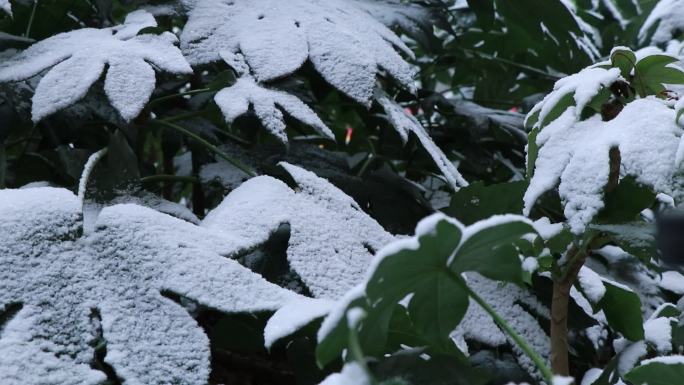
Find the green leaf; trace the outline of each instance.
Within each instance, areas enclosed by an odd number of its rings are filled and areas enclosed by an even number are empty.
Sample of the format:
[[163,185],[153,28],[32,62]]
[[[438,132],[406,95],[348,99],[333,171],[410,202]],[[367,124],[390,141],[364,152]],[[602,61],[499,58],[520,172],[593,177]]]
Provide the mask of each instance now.
[[625,79],[629,79],[631,73],[635,66],[637,62],[637,58],[633,51],[629,49],[616,49],[612,51],[610,59],[612,66],[620,69],[622,75]]
[[529,184],[525,181],[516,181],[507,183],[497,184],[486,186],[481,182],[475,182],[466,187],[462,188],[452,196],[450,206],[444,210],[447,214],[456,218],[464,224],[469,225],[494,215],[505,214],[522,214],[523,204],[523,196]]
[[625,375],[625,379],[633,384],[646,385],[680,385],[684,376],[684,363],[668,364],[660,362],[651,362],[633,369]]
[[[407,310],[417,332],[432,343],[440,344],[458,324],[464,315],[468,305],[468,296],[451,277],[452,273],[447,268],[447,262],[460,243],[462,231],[460,224],[441,217],[430,230],[418,235],[418,248],[405,247],[383,258],[368,281],[366,292],[372,307],[371,311],[382,310],[381,306],[393,305],[408,295],[413,294]],[[423,221],[424,226],[434,225]]]
[[667,65],[677,62],[679,59],[666,55],[649,55],[642,59],[636,64],[635,73],[633,84],[640,96],[644,97],[648,95],[660,95],[666,89],[664,84],[684,84],[684,72],[677,68],[669,67]]
[[511,216],[503,221],[496,217],[491,219],[479,222],[468,229],[478,228],[475,232],[466,239],[455,254],[449,266],[454,272],[459,273],[470,271],[475,271],[491,279],[522,284],[522,269],[517,250],[512,244],[528,234],[536,234],[535,230],[531,224],[523,220],[523,217]]
[[550,123],[559,117],[570,107],[575,105],[574,93],[568,93],[560,98],[560,99],[557,103],[549,112],[540,123],[540,125],[542,128]]
[[638,341],[644,338],[643,320],[641,310],[641,302],[637,294],[630,290],[625,289],[606,281],[603,281],[606,290],[605,294],[597,305],[603,310],[606,316],[609,326],[621,333],[628,339],[634,341]]
[[637,183],[634,177],[629,176],[622,179],[619,183],[617,187],[605,195],[605,205],[598,215],[596,220],[600,223],[604,223],[617,224],[632,221],[644,210],[652,206],[655,201],[656,195],[651,189]]
[[477,19],[478,24],[480,25],[483,30],[489,30],[492,26],[495,19],[494,0],[467,0],[468,6],[475,12]]

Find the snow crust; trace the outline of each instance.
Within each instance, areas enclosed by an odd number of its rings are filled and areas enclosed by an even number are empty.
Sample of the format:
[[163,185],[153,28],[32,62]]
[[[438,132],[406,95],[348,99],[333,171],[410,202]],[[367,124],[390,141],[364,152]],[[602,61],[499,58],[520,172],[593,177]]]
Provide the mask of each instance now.
[[291,335],[312,322],[327,315],[332,309],[335,304],[333,301],[318,299],[306,298],[302,298],[291,302],[280,308],[269,320],[264,331],[264,343],[266,348],[270,349],[274,343],[281,339]]
[[406,114],[404,108],[388,97],[383,93],[380,92],[376,93],[376,101],[381,105],[387,115],[389,121],[401,137],[402,141],[406,144],[411,133],[415,135],[423,147],[428,153],[446,180],[449,186],[455,190],[468,185],[468,183],[462,176],[451,161],[433,141],[425,129],[415,117]]
[[[676,32],[684,27],[684,1],[680,0],[660,0],[655,6],[642,26],[639,32],[639,39],[644,43],[650,30],[655,27],[655,31],[651,38],[650,43],[655,44],[665,43],[673,39]],[[654,26],[658,23],[657,27]]]
[[113,107],[128,121],[138,116],[149,99],[155,87],[155,69],[177,74],[190,74],[192,70],[175,44],[177,40],[176,36],[167,32],[160,35],[145,34],[137,35],[142,29],[158,25],[152,15],[144,11],[135,11],[127,16],[124,25],[102,29],[86,28],[58,34],[37,43],[0,64],[0,82],[14,82],[28,79],[49,69],[38,84],[33,99],[32,115],[35,122],[71,105],[83,98],[107,67],[104,89]]
[[205,384],[209,374],[209,341],[187,310],[161,294],[167,292],[191,299],[204,306],[226,312],[249,312],[274,310],[295,299],[297,295],[270,283],[227,257],[254,246],[252,240],[215,232],[140,206],[126,204],[108,207],[100,213],[92,233],[82,235],[81,201],[68,190],[49,188],[32,188],[19,190],[0,190],[0,289],[0,310],[12,304],[22,304],[21,310],[7,322],[0,337],[0,377],[6,385],[47,384],[100,384],[106,376],[90,366],[100,334],[108,346],[104,359],[127,384]]
[[564,205],[564,212],[572,231],[577,234],[581,233],[603,206],[603,190],[609,179],[609,150],[614,147],[619,148],[621,157],[620,176],[632,175],[639,183],[652,187],[656,192],[671,193],[675,170],[675,156],[682,131],[675,122],[674,111],[663,102],[653,98],[637,99],[626,105],[620,114],[613,120],[604,123],[598,115],[578,123],[575,108],[568,108],[562,115],[547,126],[538,134],[536,142],[540,149],[535,165],[535,171],[524,197],[524,211],[527,215],[536,201],[542,194],[558,185],[560,195]]
[[267,176],[260,176],[249,180],[229,194],[223,202],[203,220],[202,226],[246,238],[265,242],[278,227],[286,224],[290,226],[290,233],[287,256],[291,268],[299,275],[315,297],[333,299],[341,297],[351,288],[363,280],[375,252],[395,238],[388,233],[373,219],[363,212],[355,201],[327,181],[304,169],[285,163],[279,163],[294,180],[297,186],[294,190],[281,181]]
[[322,136],[334,140],[334,134],[316,114],[313,110],[296,97],[285,92],[261,87],[251,76],[247,75],[239,79],[233,86],[224,89],[217,93],[214,99],[227,121],[231,123],[238,117],[248,112],[251,105],[254,112],[267,130],[282,142],[287,143],[286,125],[284,121],[283,111],[291,116],[313,128]]
[[[359,0],[291,0],[284,2],[277,0],[198,0],[186,2],[191,8],[188,21],[181,35],[181,48],[192,64],[202,64],[217,61],[223,56],[243,55],[257,82],[266,82],[292,74],[308,60],[329,84],[359,102],[369,105],[378,75],[382,70],[412,91],[416,88],[413,81],[414,71],[395,49],[412,54],[401,39],[359,4]],[[380,7],[382,2],[373,6]]]

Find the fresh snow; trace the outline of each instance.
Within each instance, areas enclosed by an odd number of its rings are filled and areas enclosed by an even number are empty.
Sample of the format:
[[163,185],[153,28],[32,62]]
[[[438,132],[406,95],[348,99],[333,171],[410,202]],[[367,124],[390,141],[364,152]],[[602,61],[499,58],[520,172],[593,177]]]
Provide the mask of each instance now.
[[684,275],[676,271],[666,271],[661,274],[662,275],[657,285],[661,288],[672,292],[678,295],[684,295]]
[[[575,108],[571,106],[557,119],[541,130],[535,142],[540,146],[534,174],[524,197],[524,211],[527,215],[541,194],[557,186],[564,205],[564,212],[572,231],[577,234],[581,233],[603,206],[603,189],[609,179],[609,150],[614,147],[619,148],[621,157],[621,176],[632,175],[640,183],[651,187],[658,192],[670,193],[672,189],[672,179],[676,170],[675,157],[682,131],[676,124],[674,111],[663,102],[654,98],[637,99],[626,105],[620,114],[613,120],[604,123],[598,115],[578,123]],[[649,135],[644,135],[645,129]]]
[[321,135],[329,139],[334,139],[334,134],[321,120],[313,110],[296,97],[285,92],[266,88],[261,86],[249,75],[245,75],[233,85],[218,92],[214,99],[226,119],[230,123],[240,116],[247,113],[252,105],[254,112],[266,129],[278,139],[284,143],[288,142],[283,112],[312,127]]
[[601,301],[606,292],[606,289],[600,276],[592,270],[585,266],[582,266],[578,275],[578,282],[582,290],[589,300],[591,302],[595,304]]
[[617,368],[620,375],[623,375],[630,371],[639,361],[642,357],[646,356],[648,352],[646,343],[643,341],[640,341],[632,343],[619,352],[619,355]]
[[404,108],[381,92],[379,90],[376,94],[376,100],[382,107],[387,115],[389,121],[400,136],[405,145],[412,132],[430,156],[446,180],[447,184],[454,190],[468,185],[468,183],[462,176],[451,161],[434,142],[426,130],[415,117],[407,114]]
[[659,318],[649,319],[644,323],[645,341],[651,343],[660,354],[666,354],[672,352],[672,331],[671,322],[674,318],[662,317],[657,317]]
[[267,349],[271,348],[275,342],[293,334],[317,319],[325,317],[333,308],[335,304],[333,301],[327,300],[307,298],[301,298],[288,303],[279,309],[269,320],[264,331],[264,344]]
[[684,364],[684,355],[673,355],[671,356],[662,356],[644,360],[641,363],[641,365],[646,365],[652,363],[661,363],[671,365]]
[[522,264],[522,268],[525,272],[532,273],[533,273],[538,269],[539,265],[537,259],[533,257],[528,257],[523,260]]
[[533,225],[535,229],[539,234],[540,237],[545,240],[549,240],[555,236],[561,233],[563,229],[563,223],[551,223],[549,218],[543,217],[534,222]]
[[[665,43],[673,39],[675,34],[684,27],[684,1],[680,0],[660,0],[655,6],[646,20],[641,27],[639,33],[639,37],[642,42],[649,43],[645,41],[651,29],[656,28],[651,38],[650,43],[655,44],[660,44]],[[657,27],[654,26],[658,23]]]
[[268,176],[260,176],[249,180],[229,194],[221,205],[206,217],[202,225],[219,231],[265,242],[279,226],[288,224],[291,232],[287,252],[287,258],[293,271],[299,275],[315,297],[333,299],[341,297],[351,288],[362,281],[376,251],[393,240],[393,236],[385,231],[378,223],[364,212],[353,199],[327,181],[304,169],[285,163],[279,163],[295,181],[296,189],[292,189],[281,181]]
[[372,385],[373,383],[364,369],[361,365],[355,362],[350,362],[345,364],[341,372],[339,373],[334,373],[330,375],[322,382],[318,385]]
[[0,0],[0,10],[2,10],[7,13],[7,14],[12,15],[11,5],[9,1],[10,0]]
[[531,110],[528,116],[539,113],[538,122],[544,122],[549,114],[563,97],[572,94],[575,102],[575,114],[578,119],[582,111],[603,88],[607,87],[620,78],[620,70],[616,68],[607,69],[590,67],[584,69],[578,73],[563,78],[557,81],[554,86],[553,91],[549,94]]
[[592,368],[586,371],[581,381],[580,385],[591,385],[603,374],[603,370],[599,368]]
[[11,58],[0,63],[0,82],[15,82],[30,78],[50,68],[39,82],[33,98],[32,119],[37,122],[49,115],[72,105],[85,96],[92,84],[96,82],[107,68],[104,86],[109,101],[125,120],[131,120],[139,114],[149,99],[155,87],[155,69],[177,74],[190,74],[192,70],[176,46],[177,36],[167,32],[160,35],[147,34],[137,35],[143,28],[158,26],[153,16],[144,11],[135,11],[127,16],[124,25],[102,29],[86,28],[58,34],[35,44]]
[[[357,101],[369,106],[379,72],[385,72],[410,90],[415,90],[414,71],[395,49],[413,55],[402,40],[380,21],[373,17],[368,8],[359,6],[359,0],[290,0],[286,2],[279,0],[186,0],[186,6],[190,7],[189,19],[181,35],[181,47],[193,65],[217,61],[223,56],[243,55],[257,82],[266,82],[292,74],[309,61],[328,83]],[[372,5],[376,11],[382,3]]]
[[52,384],[98,384],[105,380],[105,374],[90,367],[100,333],[107,345],[107,354],[104,359],[126,383],[151,385],[166,383],[197,385],[206,383],[209,375],[209,340],[183,307],[161,294],[166,292],[190,299],[204,306],[226,312],[250,312],[274,310],[297,298],[295,294],[270,283],[227,257],[256,246],[252,240],[215,232],[140,206],[120,205],[105,208],[99,215],[92,232],[82,236],[81,201],[68,190],[49,188],[34,188],[18,190],[0,190],[0,292],[0,309],[12,304],[23,304],[21,310],[5,324],[0,339],[0,377],[6,385],[42,384],[49,378]]
[[[481,296],[500,315],[529,343],[531,347],[543,357],[548,358],[550,353],[550,340],[537,319],[541,317],[548,317],[549,310],[542,305],[533,294],[512,284],[502,284],[497,281],[490,280],[475,273],[467,273],[467,282],[470,288]],[[452,338],[458,339],[463,338],[467,341],[473,341],[493,347],[507,345],[511,346],[520,365],[530,373],[538,373],[535,365],[499,327],[495,324],[490,315],[477,305],[470,305],[463,319],[454,332]],[[529,313],[527,309],[532,309],[534,314]]]

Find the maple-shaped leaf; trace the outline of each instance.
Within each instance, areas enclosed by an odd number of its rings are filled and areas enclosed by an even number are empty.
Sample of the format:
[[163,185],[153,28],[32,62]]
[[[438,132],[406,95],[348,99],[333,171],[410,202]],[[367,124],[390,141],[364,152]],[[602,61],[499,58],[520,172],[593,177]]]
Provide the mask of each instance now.
[[415,117],[407,114],[404,108],[388,97],[382,91],[376,91],[376,99],[386,112],[388,120],[399,134],[404,144],[406,144],[410,134],[414,134],[420,143],[430,156],[446,180],[447,184],[454,190],[468,185],[468,183],[462,176],[451,161],[433,141],[425,129]]
[[299,275],[315,297],[338,298],[363,279],[374,253],[395,238],[362,210],[356,202],[326,180],[298,167],[283,162],[279,163],[297,184],[294,190],[281,181],[268,176],[260,176],[249,180],[229,194],[219,206],[205,218],[203,225],[223,232],[265,241],[283,224],[289,224],[290,230],[287,258],[292,269]]
[[269,282],[227,257],[253,246],[251,240],[203,228],[138,205],[119,205],[106,208],[99,214],[93,230],[82,235],[81,201],[67,189],[35,188],[18,190],[0,190],[0,305],[0,375],[3,385],[72,384],[102,384],[107,377],[91,365],[102,346],[107,346],[103,361],[112,368],[119,381],[132,384],[175,384],[202,385],[208,382],[210,353],[208,338],[184,308],[167,297],[166,293],[195,301],[203,306],[226,312],[253,312],[277,309],[298,296]]
[[0,0],[0,9],[10,15],[12,15],[11,5],[9,2],[9,0]]
[[181,36],[181,48],[193,65],[218,61],[224,56],[243,55],[257,82],[266,82],[292,74],[309,61],[328,83],[355,100],[370,105],[378,73],[384,71],[410,90],[414,89],[413,79],[414,71],[395,49],[399,49],[408,55],[413,55],[400,38],[363,8],[359,6],[358,0],[202,0],[187,3],[191,8],[188,21]]
[[59,34],[39,42],[0,64],[0,82],[9,82],[25,80],[49,69],[40,81],[35,91],[32,110],[33,120],[38,121],[73,104],[85,96],[92,84],[96,82],[107,68],[104,86],[108,99],[125,120],[131,120],[139,114],[149,99],[155,87],[155,68],[175,74],[189,74],[193,71],[176,46],[177,38],[171,33],[166,32],[160,35],[138,33],[145,28],[158,25],[152,15],[145,11],[135,11],[127,16],[123,25],[102,29],[86,28]]
[[665,101],[650,97],[629,102],[616,117],[609,121],[602,121],[601,116],[597,115],[583,121],[578,121],[575,107],[569,107],[562,115],[539,131],[536,137],[531,137],[539,153],[532,161],[534,172],[524,198],[524,211],[527,215],[541,195],[557,186],[564,208],[564,212],[572,231],[580,234],[604,206],[604,189],[610,178],[611,149],[615,148],[619,151],[620,177],[632,176],[638,184],[645,185],[657,192],[672,194],[675,173],[677,169],[676,159],[682,130],[676,123],[675,112]]
[[215,97],[215,101],[220,108],[228,122],[232,122],[238,117],[248,112],[251,105],[254,112],[267,130],[282,142],[287,143],[286,125],[284,121],[283,111],[298,120],[312,127],[321,135],[334,140],[334,135],[313,110],[296,97],[283,91],[273,90],[263,87],[256,83],[251,76],[246,75],[238,79],[235,84],[218,92]]

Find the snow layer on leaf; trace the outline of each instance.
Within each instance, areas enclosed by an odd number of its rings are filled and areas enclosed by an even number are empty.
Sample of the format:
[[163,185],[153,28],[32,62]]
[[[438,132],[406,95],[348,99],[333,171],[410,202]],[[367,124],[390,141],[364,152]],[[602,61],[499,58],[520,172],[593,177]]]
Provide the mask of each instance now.
[[137,11],[128,15],[123,25],[111,28],[99,29],[86,28],[56,35],[35,44],[6,61],[0,62],[0,83],[24,80],[49,69],[39,83],[34,95],[32,114],[35,122],[71,105],[84,97],[93,83],[99,79],[106,66],[108,67],[104,88],[109,100],[125,120],[131,120],[139,114],[149,99],[155,87],[155,77],[154,68],[176,74],[186,74],[193,72],[175,44],[177,39],[172,33],[136,35],[144,28],[157,25],[153,17],[145,11]]
[[562,78],[555,83],[553,91],[549,94],[531,110],[528,116],[539,113],[538,122],[544,122],[548,114],[553,110],[563,97],[572,94],[575,102],[575,112],[578,119],[584,108],[599,92],[602,88],[607,87],[621,77],[619,68],[602,69],[604,68],[586,68],[578,73]]
[[318,385],[370,385],[374,383],[369,377],[365,370],[357,362],[350,362],[345,364],[341,372],[339,373],[334,373],[330,375],[322,382]]
[[260,176],[249,180],[229,194],[221,205],[206,217],[202,225],[209,228],[255,240],[265,241],[282,224],[290,225],[290,234],[287,255],[290,266],[303,280],[315,297],[336,299],[344,295],[350,288],[362,281],[375,251],[395,239],[362,210],[355,201],[327,181],[304,169],[285,163],[280,163],[297,184],[295,191],[279,180],[266,176]]
[[644,324],[645,340],[653,345],[659,353],[664,354],[668,353],[672,351],[672,331],[671,322],[673,319],[666,317],[659,317],[657,318],[647,320]]
[[619,353],[618,366],[617,366],[619,374],[623,375],[630,371],[639,361],[643,357],[648,353],[646,343],[643,341],[638,341],[627,346]]
[[[548,317],[549,311],[531,294],[512,284],[503,285],[499,282],[487,279],[475,273],[468,273],[467,282],[471,289],[476,292],[524,338],[531,346],[537,352],[543,357],[549,357],[550,340],[537,320],[539,316]],[[511,344],[520,365],[530,373],[538,373],[535,365],[517,346],[494,322],[491,317],[479,306],[473,305],[468,307],[466,315],[454,332],[454,337],[463,337],[466,341],[472,340],[494,347]],[[537,309],[539,314],[531,314],[526,309]]]
[[678,364],[684,364],[684,355],[674,355],[670,356],[664,356],[643,360],[640,365],[645,365],[651,363],[662,363],[671,365]]
[[578,275],[578,282],[584,293],[591,302],[595,304],[601,301],[606,292],[606,289],[601,277],[596,273],[587,267],[583,266]]
[[9,1],[10,0],[0,0],[0,10],[2,10],[7,13],[7,14],[12,15],[11,5]]
[[264,343],[266,348],[270,349],[274,343],[283,338],[291,335],[315,320],[324,317],[331,311],[335,304],[333,301],[319,299],[303,298],[287,304],[279,309],[269,320],[264,331]]
[[283,77],[296,71],[308,60],[321,75],[333,86],[357,101],[369,105],[378,73],[383,70],[409,89],[414,90],[414,71],[394,49],[409,51],[400,38],[358,4],[358,0],[233,0],[199,0],[192,3],[188,21],[181,36],[181,47],[193,65],[217,61],[224,52],[243,54],[257,81],[264,82]]
[[655,6],[639,31],[639,39],[644,43],[651,29],[655,27],[655,31],[652,36],[650,43],[657,44],[665,43],[673,39],[676,33],[684,27],[684,1],[680,0],[660,0]]
[[577,123],[575,108],[569,108],[558,118],[539,132],[536,142],[540,149],[535,165],[535,171],[524,197],[524,212],[528,214],[539,197],[545,192],[559,185],[559,193],[564,205],[564,212],[573,233],[581,233],[603,206],[603,190],[609,179],[609,150],[615,146],[619,149],[621,157],[620,176],[632,175],[640,183],[652,188],[657,192],[671,193],[675,170],[675,156],[682,131],[675,122],[675,112],[663,102],[652,98],[636,100],[626,105],[620,114],[612,120],[605,122],[598,116]]
[[468,185],[468,183],[462,176],[451,161],[434,142],[426,130],[415,117],[406,114],[404,108],[392,100],[383,93],[379,91],[376,95],[376,99],[386,112],[389,121],[400,136],[403,142],[407,142],[410,134],[413,133],[433,160],[450,187],[455,190]]
[[251,105],[254,112],[267,130],[282,142],[287,143],[288,141],[284,119],[283,111],[298,120],[310,126],[323,136],[335,140],[332,132],[321,120],[313,110],[296,97],[285,92],[265,88],[257,84],[251,76],[247,75],[241,78],[233,85],[218,92],[215,97],[215,101],[220,108],[227,121],[232,122],[239,116],[248,112]]
[[679,295],[684,295],[684,275],[676,271],[666,271],[661,274],[661,278],[658,283],[658,286],[664,289],[672,292]]
[[0,190],[0,305],[21,304],[22,308],[6,325],[0,337],[0,376],[4,385],[71,384],[100,384],[106,376],[91,367],[100,334],[107,346],[107,354],[104,358],[124,383],[152,385],[166,383],[200,385],[206,383],[209,373],[209,340],[184,308],[164,296],[161,292],[171,292],[223,312],[248,312],[277,309],[297,296],[271,283],[226,257],[253,246],[250,240],[220,234],[134,204],[107,207],[100,213],[93,232],[82,236],[80,199],[67,190],[48,188],[16,190]]
[[368,12],[376,19],[389,27],[398,26],[404,30],[412,34],[416,34],[424,27],[432,28],[429,12],[426,8],[416,5],[418,4],[403,3],[399,0],[354,0],[357,5]]

